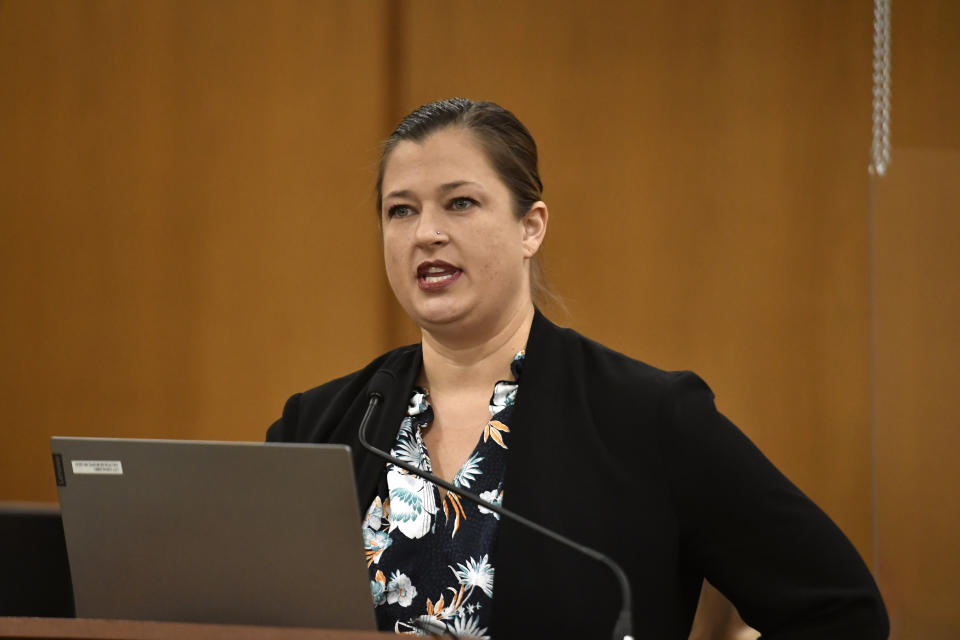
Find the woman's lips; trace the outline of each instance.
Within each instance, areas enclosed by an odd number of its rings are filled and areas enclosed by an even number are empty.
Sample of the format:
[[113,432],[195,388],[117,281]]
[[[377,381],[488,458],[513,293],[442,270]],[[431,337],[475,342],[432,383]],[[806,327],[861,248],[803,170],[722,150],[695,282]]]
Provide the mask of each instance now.
[[418,285],[421,290],[430,291],[434,291],[441,290],[450,286],[460,277],[462,271],[451,265],[444,263],[440,264],[434,263],[432,264],[421,265],[418,269],[417,278]]

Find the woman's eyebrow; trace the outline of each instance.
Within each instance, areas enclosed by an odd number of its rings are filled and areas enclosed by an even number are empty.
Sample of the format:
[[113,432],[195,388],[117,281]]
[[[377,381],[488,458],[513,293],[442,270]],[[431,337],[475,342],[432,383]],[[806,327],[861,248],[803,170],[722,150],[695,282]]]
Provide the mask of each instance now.
[[438,192],[445,193],[451,191],[462,186],[468,185],[472,185],[480,187],[482,186],[478,183],[470,181],[462,180],[443,184],[438,187]]
[[[437,187],[437,191],[441,193],[446,193],[462,186],[471,185],[481,187],[480,183],[464,180],[452,181],[454,182],[445,183]],[[391,191],[383,196],[384,200],[391,198],[414,198],[413,192],[405,189]]]

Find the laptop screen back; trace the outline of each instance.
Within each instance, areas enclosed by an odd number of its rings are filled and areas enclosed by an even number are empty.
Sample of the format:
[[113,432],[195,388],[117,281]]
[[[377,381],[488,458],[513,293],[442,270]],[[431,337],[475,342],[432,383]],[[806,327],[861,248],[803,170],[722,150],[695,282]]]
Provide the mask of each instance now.
[[336,445],[278,444],[54,437],[51,441],[78,617],[337,628],[375,630],[373,607],[364,560],[361,526],[348,446]]

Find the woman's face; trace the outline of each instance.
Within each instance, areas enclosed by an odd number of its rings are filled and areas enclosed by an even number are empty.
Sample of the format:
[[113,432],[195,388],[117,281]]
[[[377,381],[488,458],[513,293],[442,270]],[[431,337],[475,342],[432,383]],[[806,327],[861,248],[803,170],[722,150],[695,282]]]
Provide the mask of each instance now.
[[538,251],[546,225],[546,207],[538,202],[529,215],[517,220],[511,194],[490,164],[485,153],[471,132],[457,126],[439,130],[420,142],[404,141],[396,145],[388,158],[383,174],[381,217],[386,274],[398,301],[418,325],[430,331],[495,331],[498,326],[531,303],[528,260]]

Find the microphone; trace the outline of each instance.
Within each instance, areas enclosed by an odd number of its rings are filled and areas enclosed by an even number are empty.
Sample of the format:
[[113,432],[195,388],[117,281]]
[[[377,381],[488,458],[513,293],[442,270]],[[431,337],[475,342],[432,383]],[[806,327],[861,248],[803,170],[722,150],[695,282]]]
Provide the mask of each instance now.
[[622,607],[613,632],[613,640],[633,640],[632,625],[631,589],[627,575],[617,563],[607,556],[592,548],[580,544],[558,533],[498,505],[485,500],[474,494],[428,472],[422,470],[370,445],[365,438],[365,430],[387,392],[397,381],[396,375],[390,370],[380,369],[372,377],[368,392],[369,403],[360,424],[358,435],[360,443],[369,452],[418,477],[422,478],[502,516],[512,520],[583,554],[604,565],[613,572],[620,586],[622,598]]

